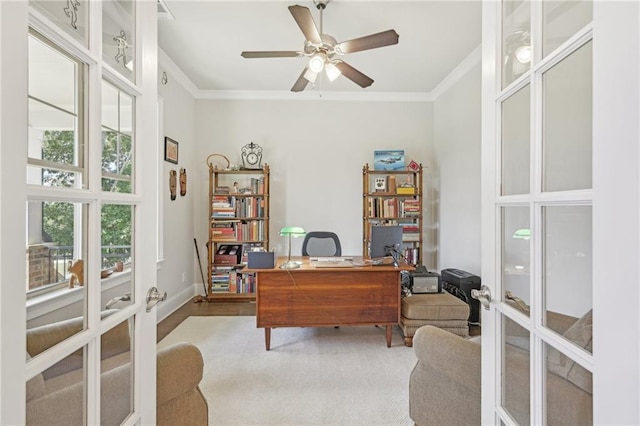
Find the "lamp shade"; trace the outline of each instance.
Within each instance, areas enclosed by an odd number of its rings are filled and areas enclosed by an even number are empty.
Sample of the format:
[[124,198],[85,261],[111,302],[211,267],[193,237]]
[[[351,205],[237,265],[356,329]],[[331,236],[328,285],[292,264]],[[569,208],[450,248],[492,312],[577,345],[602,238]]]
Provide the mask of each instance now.
[[531,237],[531,230],[527,228],[522,228],[517,230],[516,230],[513,235],[514,240],[515,239],[520,239],[529,240]]
[[309,69],[314,72],[318,73],[323,70],[323,69],[325,65],[325,60],[326,58],[324,54],[318,53],[311,57],[308,64]]
[[325,66],[325,72],[330,81],[332,82],[336,79],[341,75],[341,71],[337,68],[335,64],[328,62]]
[[299,227],[283,227],[280,231],[280,236],[285,236],[298,237],[306,235],[306,233],[303,228]]

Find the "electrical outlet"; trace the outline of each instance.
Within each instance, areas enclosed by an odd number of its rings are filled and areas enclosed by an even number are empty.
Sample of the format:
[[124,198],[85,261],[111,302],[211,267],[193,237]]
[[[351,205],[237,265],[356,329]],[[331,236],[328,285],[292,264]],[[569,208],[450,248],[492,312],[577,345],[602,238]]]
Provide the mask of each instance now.
[[182,275],[182,284],[185,284],[186,282],[186,272],[183,272]]

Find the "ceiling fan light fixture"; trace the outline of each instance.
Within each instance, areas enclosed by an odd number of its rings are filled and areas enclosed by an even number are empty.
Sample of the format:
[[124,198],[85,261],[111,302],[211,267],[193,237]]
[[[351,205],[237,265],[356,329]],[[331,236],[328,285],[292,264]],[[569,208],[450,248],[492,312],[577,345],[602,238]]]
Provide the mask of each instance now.
[[316,79],[318,75],[318,72],[315,72],[308,68],[304,74],[304,78],[308,81],[313,84],[315,84]]
[[331,82],[335,81],[341,74],[341,71],[337,68],[335,64],[331,62],[327,62],[325,65],[325,72],[328,78]]
[[325,61],[326,57],[322,54],[319,53],[314,55],[310,58],[308,66],[310,70],[316,73],[318,73],[322,71],[325,65]]
[[531,46],[527,45],[522,45],[515,50],[515,56],[518,61],[523,64],[528,63],[531,61],[532,52],[531,50]]

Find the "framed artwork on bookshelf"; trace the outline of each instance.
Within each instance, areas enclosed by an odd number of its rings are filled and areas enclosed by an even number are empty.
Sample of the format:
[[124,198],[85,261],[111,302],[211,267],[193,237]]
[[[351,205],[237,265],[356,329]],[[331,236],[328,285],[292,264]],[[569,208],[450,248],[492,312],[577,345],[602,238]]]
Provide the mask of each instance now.
[[168,137],[165,137],[165,161],[173,163],[178,164],[179,145],[178,142]]
[[404,150],[374,150],[374,170],[378,171],[391,170],[403,170],[405,167],[405,155]]

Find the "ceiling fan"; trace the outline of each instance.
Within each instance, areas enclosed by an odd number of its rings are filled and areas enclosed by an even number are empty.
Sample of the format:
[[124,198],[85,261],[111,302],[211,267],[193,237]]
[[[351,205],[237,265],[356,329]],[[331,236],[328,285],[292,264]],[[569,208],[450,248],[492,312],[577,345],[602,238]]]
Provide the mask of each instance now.
[[309,61],[291,89],[294,93],[303,91],[309,83],[314,83],[319,73],[324,69],[330,81],[334,81],[341,74],[363,88],[368,87],[375,81],[343,61],[340,56],[351,53],[397,44],[400,36],[393,29],[338,43],[334,37],[323,33],[323,12],[330,0],[323,1],[313,0],[316,7],[320,12],[320,27],[318,31],[309,8],[298,5],[294,5],[287,7],[306,38],[303,51],[243,51],[240,56],[247,58],[310,57]]

